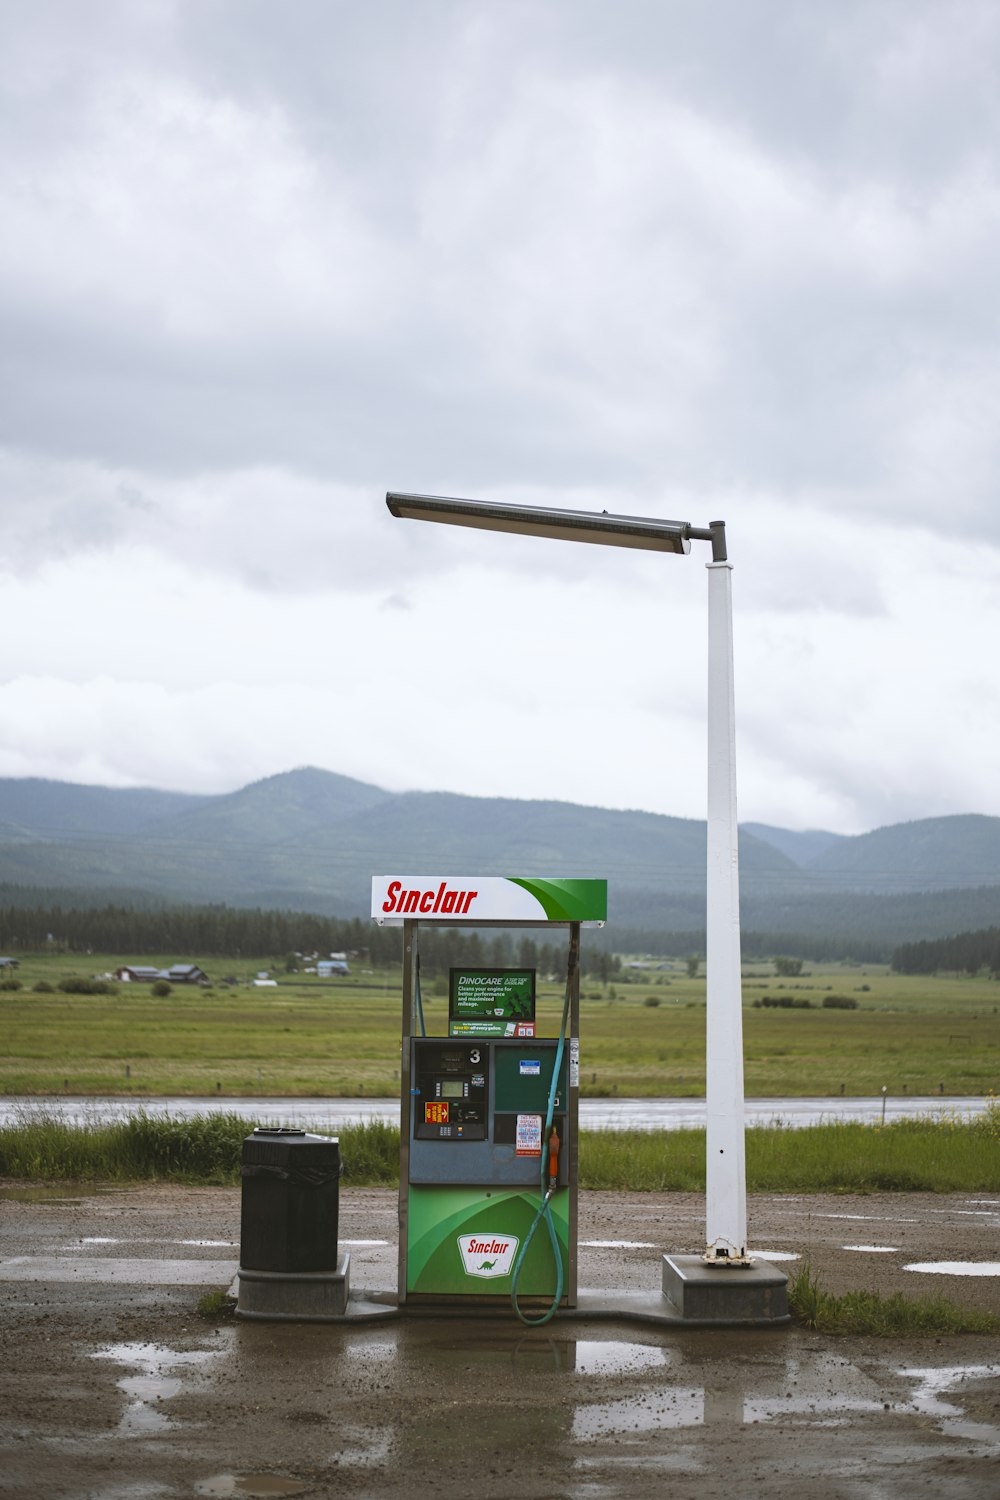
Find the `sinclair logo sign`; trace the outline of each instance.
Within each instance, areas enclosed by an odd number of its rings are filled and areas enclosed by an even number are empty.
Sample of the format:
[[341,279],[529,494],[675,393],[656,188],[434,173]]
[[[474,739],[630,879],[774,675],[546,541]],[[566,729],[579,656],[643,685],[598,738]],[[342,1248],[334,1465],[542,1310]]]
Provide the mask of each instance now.
[[462,1235],[458,1237],[458,1244],[466,1275],[490,1278],[510,1275],[519,1242],[518,1237],[499,1233],[490,1235]]
[[399,925],[408,920],[445,923],[485,921],[532,922],[578,922],[590,926],[603,926],[607,916],[607,881],[592,879],[550,879],[488,876],[476,877],[386,875],[372,877],[372,920],[381,925]]

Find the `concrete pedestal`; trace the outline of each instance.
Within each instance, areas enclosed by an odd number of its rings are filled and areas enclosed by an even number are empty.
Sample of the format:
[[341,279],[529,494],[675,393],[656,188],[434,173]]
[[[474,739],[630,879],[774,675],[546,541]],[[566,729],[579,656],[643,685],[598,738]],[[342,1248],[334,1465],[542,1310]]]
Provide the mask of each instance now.
[[703,1323],[762,1325],[788,1321],[787,1280],[785,1273],[766,1262],[756,1262],[748,1266],[713,1266],[694,1255],[663,1255],[662,1294],[681,1318]]
[[305,1272],[281,1272],[239,1268],[236,1317],[269,1321],[325,1322],[342,1320],[346,1315],[349,1295],[349,1253],[343,1252],[339,1255],[335,1271]]

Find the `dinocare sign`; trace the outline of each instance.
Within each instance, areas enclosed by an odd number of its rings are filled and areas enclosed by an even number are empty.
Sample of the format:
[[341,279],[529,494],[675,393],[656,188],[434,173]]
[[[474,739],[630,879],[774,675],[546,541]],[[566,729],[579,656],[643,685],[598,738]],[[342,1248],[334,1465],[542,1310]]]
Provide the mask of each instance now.
[[607,881],[595,879],[553,879],[487,876],[461,877],[387,875],[372,877],[372,918],[378,925],[399,925],[408,920],[445,923],[464,922],[577,922],[589,926],[603,926],[607,918]]

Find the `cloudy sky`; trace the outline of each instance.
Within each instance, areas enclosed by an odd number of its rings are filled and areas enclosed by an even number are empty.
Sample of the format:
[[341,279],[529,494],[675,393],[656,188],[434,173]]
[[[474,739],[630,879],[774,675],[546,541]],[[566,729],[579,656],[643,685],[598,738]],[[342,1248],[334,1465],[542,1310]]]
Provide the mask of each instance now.
[[735,610],[740,818],[853,833],[904,819],[970,811],[1000,815],[1000,507],[999,503],[1000,9],[993,0],[716,0],[88,0],[3,6],[0,65],[0,775],[220,792],[298,765],[315,764],[388,787],[563,800],[704,816],[706,547],[676,559],[393,521],[383,503],[388,488],[728,524]]

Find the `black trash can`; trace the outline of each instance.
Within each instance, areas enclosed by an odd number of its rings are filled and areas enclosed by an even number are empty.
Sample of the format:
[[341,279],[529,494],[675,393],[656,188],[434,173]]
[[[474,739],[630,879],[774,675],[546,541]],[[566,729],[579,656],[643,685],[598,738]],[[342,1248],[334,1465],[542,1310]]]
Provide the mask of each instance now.
[[315,1135],[301,1130],[258,1128],[243,1141],[240,1268],[277,1272],[335,1271],[338,1257],[339,1182],[342,1171],[338,1138]]

